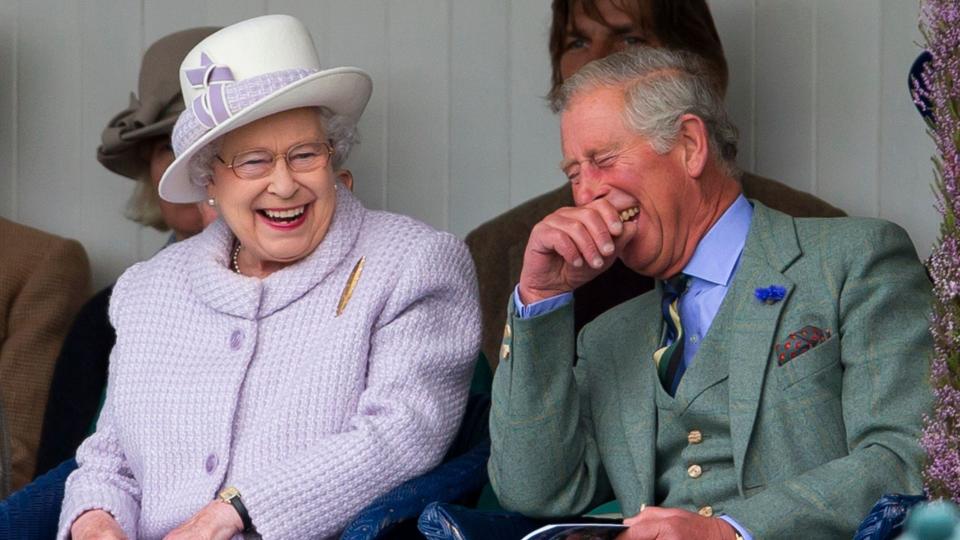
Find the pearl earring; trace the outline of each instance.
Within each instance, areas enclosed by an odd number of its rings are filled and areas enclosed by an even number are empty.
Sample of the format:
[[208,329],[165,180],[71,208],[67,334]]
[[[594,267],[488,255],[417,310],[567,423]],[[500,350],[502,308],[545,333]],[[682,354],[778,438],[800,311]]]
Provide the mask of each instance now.
[[206,202],[207,202],[208,206],[212,207],[216,206],[216,202],[214,198],[208,198]]

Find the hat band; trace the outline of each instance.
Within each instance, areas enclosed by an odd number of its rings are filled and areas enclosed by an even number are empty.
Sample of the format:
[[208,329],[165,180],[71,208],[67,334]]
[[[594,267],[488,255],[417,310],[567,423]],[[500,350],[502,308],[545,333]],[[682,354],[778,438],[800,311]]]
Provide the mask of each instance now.
[[[230,82],[221,81],[210,85],[209,97],[198,106],[197,101],[201,96],[194,100],[190,107],[182,112],[173,130],[172,139],[175,154],[179,156],[203,135],[227,119],[278,91],[319,71],[315,69],[296,68],[262,74],[238,81]],[[216,111],[221,105],[226,116],[218,121]],[[210,106],[210,118],[203,115]],[[220,86],[214,92],[213,86]]]

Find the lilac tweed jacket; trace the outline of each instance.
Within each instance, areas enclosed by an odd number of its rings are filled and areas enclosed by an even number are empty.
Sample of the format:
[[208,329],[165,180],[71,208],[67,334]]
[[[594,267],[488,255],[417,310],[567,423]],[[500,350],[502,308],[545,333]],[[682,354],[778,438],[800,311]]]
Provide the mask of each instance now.
[[[118,338],[111,356],[107,398],[97,430],[78,450],[79,469],[68,478],[58,538],[68,538],[70,525],[83,511],[101,507],[112,514],[131,538],[159,538],[188,519],[226,486],[237,486],[258,532],[266,539],[331,537],[376,496],[438,464],[458,428],[480,339],[476,283],[471,257],[460,240],[404,216],[367,210],[341,185],[333,223],[321,245],[309,257],[262,280],[236,275],[227,268],[232,233],[221,220],[196,237],[168,247],[152,259],[131,268],[116,282],[109,313]],[[340,317],[335,312],[351,270],[362,256],[366,262],[353,295]]]

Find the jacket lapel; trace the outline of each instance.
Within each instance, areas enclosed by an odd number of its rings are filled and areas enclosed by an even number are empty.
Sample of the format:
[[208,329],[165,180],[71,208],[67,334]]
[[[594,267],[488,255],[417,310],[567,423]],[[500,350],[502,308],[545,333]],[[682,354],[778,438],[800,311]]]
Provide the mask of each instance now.
[[[747,448],[757,415],[774,337],[784,308],[789,301],[795,283],[782,273],[801,255],[793,218],[770,209],[753,200],[754,208],[753,220],[741,258],[740,267],[725,300],[734,304],[735,309],[723,310],[718,316],[732,317],[723,326],[728,329],[725,350],[736,351],[736,356],[730,358],[729,371],[730,375],[729,388],[730,425],[734,462],[738,475],[738,484],[743,494],[742,471]],[[755,295],[756,289],[772,285],[783,286],[787,292],[781,301],[770,303],[761,302]]]

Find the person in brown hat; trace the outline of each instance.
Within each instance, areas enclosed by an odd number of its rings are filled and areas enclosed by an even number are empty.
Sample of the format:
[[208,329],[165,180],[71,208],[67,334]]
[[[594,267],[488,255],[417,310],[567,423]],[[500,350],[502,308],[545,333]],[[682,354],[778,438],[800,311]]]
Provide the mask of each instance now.
[[[161,177],[174,159],[170,138],[174,123],[184,108],[178,76],[179,64],[190,49],[219,28],[207,27],[184,30],[163,37],[149,47],[143,57],[139,75],[138,94],[131,94],[129,107],[112,118],[103,131],[101,145],[97,151],[97,160],[111,171],[136,181],[136,186],[127,206],[126,215],[135,222],[163,231],[172,230],[171,241],[180,241],[199,232],[217,216],[210,207],[193,204],[173,204],[158,198],[157,187]],[[36,477],[72,457],[77,447],[91,431],[100,409],[107,376],[108,358],[116,338],[107,316],[108,301],[113,289],[112,285],[94,295],[81,309],[65,340],[54,369],[37,455]]]
[[218,29],[213,26],[185,30],[163,37],[148,48],[142,60],[137,95],[131,94],[129,107],[110,120],[102,135],[102,143],[97,152],[97,160],[108,169],[116,173],[138,181],[127,207],[126,216],[134,221],[161,231],[172,230],[175,240],[181,240],[202,230],[204,222],[199,205],[170,203],[160,198],[157,191],[160,179],[174,159],[170,138],[174,123],[184,108],[178,76],[179,63],[195,44]]

